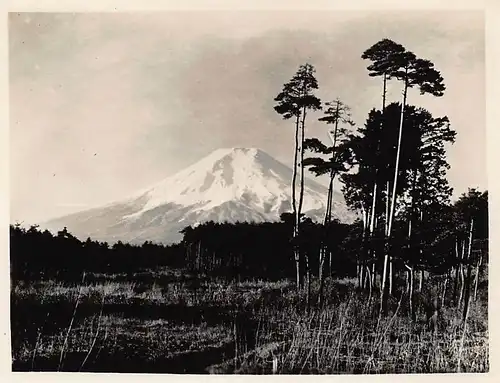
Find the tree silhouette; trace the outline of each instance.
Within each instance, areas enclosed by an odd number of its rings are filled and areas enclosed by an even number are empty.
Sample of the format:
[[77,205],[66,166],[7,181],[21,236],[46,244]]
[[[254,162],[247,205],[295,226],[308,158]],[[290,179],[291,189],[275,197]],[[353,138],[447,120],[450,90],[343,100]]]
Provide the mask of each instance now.
[[[414,53],[401,48],[398,44],[394,45],[392,41],[385,39],[373,46],[363,54],[363,57],[373,60],[373,64],[371,65],[372,75],[378,75],[383,74],[385,79],[386,73],[390,78],[394,77],[403,82],[400,124],[398,135],[398,140],[397,151],[395,159],[394,180],[393,180],[388,222],[386,232],[388,238],[391,234],[395,211],[396,194],[398,179],[398,171],[400,163],[401,147],[405,111],[408,89],[415,86],[419,88],[421,94],[428,93],[438,97],[443,95],[445,88],[443,83],[443,79],[438,71],[434,69],[434,64],[428,60],[417,58]],[[384,265],[382,281],[381,302],[383,307],[385,302],[387,271],[387,267],[389,264],[389,282],[387,294],[391,295],[392,289],[392,264],[387,254],[384,259]]]
[[[315,75],[315,68],[310,64],[307,63],[300,66],[297,72],[289,82],[284,85],[282,90],[274,100],[278,103],[274,108],[277,113],[282,115],[283,119],[288,119],[295,118],[295,138],[294,161],[293,173],[291,189],[292,199],[292,209],[296,218],[293,233],[294,238],[299,235],[300,227],[300,217],[302,210],[304,191],[304,153],[305,123],[308,110],[317,110],[321,109],[321,100],[314,95],[314,91],[318,89],[318,85]],[[301,289],[300,255],[300,251],[295,249],[296,277],[297,289]],[[296,191],[297,168],[299,169],[300,180],[299,197],[297,204]]]
[[[333,202],[334,186],[334,182],[336,175],[347,170],[348,157],[350,153],[344,146],[346,140],[349,133],[348,127],[355,126],[351,119],[350,109],[338,99],[332,102],[327,102],[324,116],[318,120],[334,126],[328,132],[331,142],[331,146],[327,146],[316,138],[306,139],[304,143],[305,149],[320,154],[330,156],[326,159],[319,157],[309,157],[304,160],[304,165],[317,176],[329,174],[329,182],[326,207],[323,223],[325,228],[331,222]],[[323,292],[324,264],[327,250],[326,246],[321,246],[319,252],[319,280],[320,284],[319,295],[320,306],[322,304]],[[331,274],[331,252],[330,254],[330,276]]]
[[[393,78],[400,66],[401,58],[405,53],[405,48],[401,45],[389,39],[386,38],[381,40],[369,48],[362,54],[361,58],[373,62],[367,67],[370,77],[376,77],[383,76],[382,106],[382,118],[385,114],[386,100],[387,81]],[[369,223],[370,237],[373,236],[375,221],[375,217],[377,197],[377,193],[379,189],[379,184],[377,181],[377,175],[373,183],[373,189],[371,211]],[[383,121],[383,117],[380,121],[380,130],[384,130]],[[376,151],[380,150],[378,146]],[[379,173],[377,168],[376,173]],[[387,203],[390,201],[387,198]],[[386,229],[387,232],[387,224]]]

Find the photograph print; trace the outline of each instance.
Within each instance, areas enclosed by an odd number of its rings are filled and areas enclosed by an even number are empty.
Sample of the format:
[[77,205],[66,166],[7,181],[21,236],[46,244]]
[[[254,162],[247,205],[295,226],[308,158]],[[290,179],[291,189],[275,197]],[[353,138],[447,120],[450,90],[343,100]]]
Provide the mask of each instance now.
[[483,11],[186,11],[90,13],[8,13],[10,177],[10,315],[12,371],[193,374],[392,374],[489,372],[488,277],[488,201],[485,106],[485,16]]

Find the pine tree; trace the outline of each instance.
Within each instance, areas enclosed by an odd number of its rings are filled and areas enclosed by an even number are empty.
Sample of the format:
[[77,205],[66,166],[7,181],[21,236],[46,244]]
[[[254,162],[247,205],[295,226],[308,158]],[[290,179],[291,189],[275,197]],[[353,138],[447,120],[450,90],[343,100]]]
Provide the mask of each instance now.
[[[332,218],[332,213],[334,189],[334,183],[336,175],[347,170],[346,165],[349,154],[344,145],[348,135],[348,127],[353,127],[354,123],[352,122],[349,108],[338,99],[334,101],[325,103],[327,107],[324,115],[318,120],[334,127],[328,131],[331,142],[331,146],[324,145],[322,142],[315,138],[305,140],[304,145],[306,150],[310,150],[316,153],[329,156],[329,158],[325,159],[321,157],[309,157],[304,160],[304,165],[309,166],[309,170],[313,172],[317,176],[329,174],[329,182],[325,214],[323,222],[324,236],[327,235],[327,228]],[[324,243],[320,248],[319,253],[319,280],[320,284],[319,295],[319,302],[321,307],[323,295],[324,266],[327,248]],[[330,276],[331,274],[331,251],[330,254]]]
[[[282,90],[274,100],[278,103],[274,108],[277,113],[281,115],[285,120],[294,119],[295,125],[295,139],[294,160],[293,175],[291,188],[292,200],[292,208],[295,218],[293,234],[293,241],[295,245],[300,229],[300,218],[302,210],[304,191],[304,147],[306,119],[308,110],[317,110],[321,109],[321,101],[313,94],[318,88],[318,84],[315,76],[315,68],[310,64],[307,63],[300,66],[296,73],[289,82],[284,85]],[[297,288],[300,289],[301,285],[300,258],[300,250],[296,247],[294,254],[296,269]],[[296,188],[297,170],[299,170],[299,197],[297,202]]]

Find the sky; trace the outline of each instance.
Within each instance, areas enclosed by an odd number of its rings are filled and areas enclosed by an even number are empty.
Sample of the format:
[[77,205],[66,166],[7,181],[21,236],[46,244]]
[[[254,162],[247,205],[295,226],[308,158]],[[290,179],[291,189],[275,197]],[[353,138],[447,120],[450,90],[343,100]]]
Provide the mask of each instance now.
[[[359,125],[363,124],[369,111],[381,104],[381,79],[368,77],[367,63],[360,58],[363,51],[382,38],[389,38],[403,45],[420,57],[431,60],[443,75],[447,89],[443,97],[422,96],[412,89],[407,102],[427,108],[435,116],[448,116],[457,134],[456,142],[448,151],[451,168],[447,177],[457,196],[471,187],[487,189],[485,105],[485,61],[484,16],[481,12],[447,10],[394,12],[324,11],[203,11],[139,13],[9,13],[9,50],[10,186],[11,222],[40,223],[50,218],[97,206],[126,197],[179,171],[220,147],[257,147],[290,166],[293,158],[293,123],[282,119],[273,109],[275,97],[301,64],[308,62],[315,66],[319,86],[318,95],[324,101],[339,98],[351,107],[353,120]],[[326,127],[314,118],[308,123],[306,135],[327,140]],[[400,101],[401,83],[390,83],[389,101]]]

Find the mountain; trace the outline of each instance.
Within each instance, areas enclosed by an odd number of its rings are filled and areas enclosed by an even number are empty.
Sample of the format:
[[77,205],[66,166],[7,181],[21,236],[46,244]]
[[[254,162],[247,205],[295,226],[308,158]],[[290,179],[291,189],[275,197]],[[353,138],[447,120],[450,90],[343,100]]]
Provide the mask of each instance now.
[[[251,148],[231,148],[229,149],[218,149],[196,163],[152,186],[133,195],[127,199],[89,210],[72,214],[49,221],[44,226],[51,230],[59,230],[66,226],[70,232],[82,239],[89,237],[100,241],[142,243],[147,240],[157,242],[168,243],[177,242],[183,238],[179,231],[187,226],[212,220],[217,222],[256,221],[277,221],[282,212],[291,211],[291,196],[292,169],[259,149]],[[324,214],[327,191],[326,187],[310,179],[305,179],[303,212],[314,220],[321,221]],[[352,222],[354,218],[353,212],[348,211],[341,194],[335,192],[334,199],[333,215],[345,222]]]

